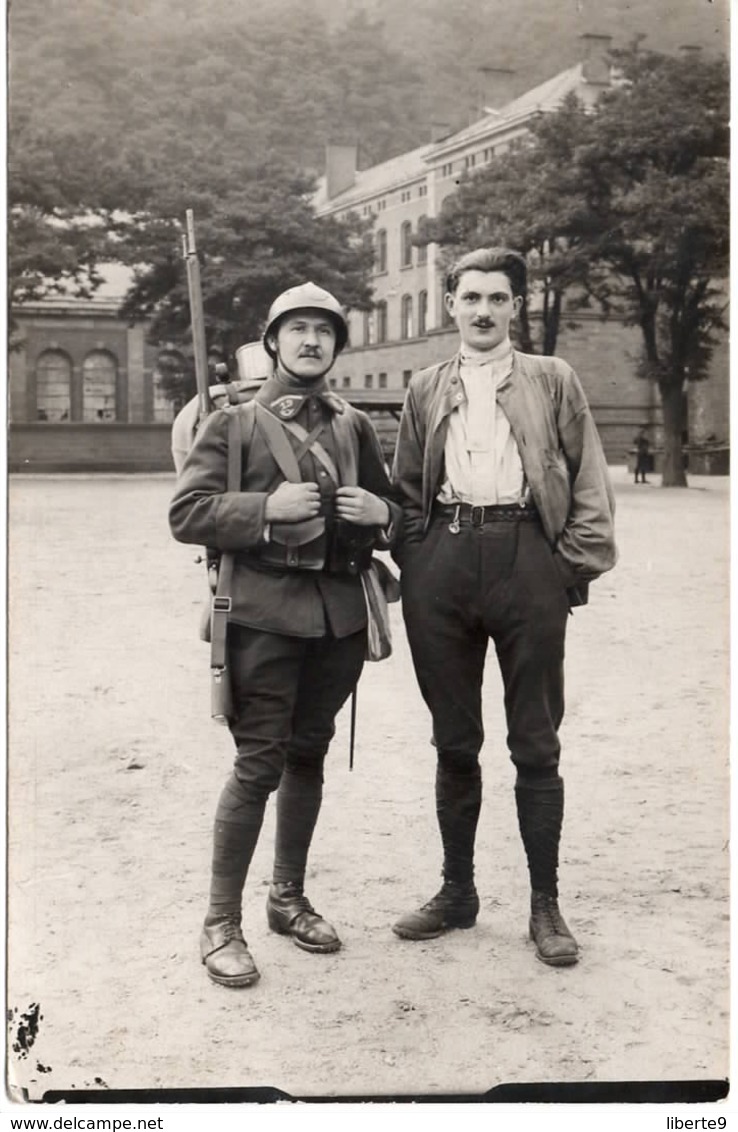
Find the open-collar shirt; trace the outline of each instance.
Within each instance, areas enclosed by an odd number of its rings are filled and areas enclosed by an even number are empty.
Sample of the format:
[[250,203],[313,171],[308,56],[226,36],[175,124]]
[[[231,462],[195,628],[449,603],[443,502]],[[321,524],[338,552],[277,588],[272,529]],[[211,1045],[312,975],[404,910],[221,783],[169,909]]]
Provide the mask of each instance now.
[[459,373],[465,396],[450,415],[444,453],[445,461],[445,477],[437,497],[442,504],[465,502],[476,506],[515,503],[521,500],[524,489],[524,475],[517,444],[511,431],[509,422],[497,400],[497,389],[512,371],[513,359],[511,341],[507,339],[492,350],[483,352],[464,348],[461,355]]

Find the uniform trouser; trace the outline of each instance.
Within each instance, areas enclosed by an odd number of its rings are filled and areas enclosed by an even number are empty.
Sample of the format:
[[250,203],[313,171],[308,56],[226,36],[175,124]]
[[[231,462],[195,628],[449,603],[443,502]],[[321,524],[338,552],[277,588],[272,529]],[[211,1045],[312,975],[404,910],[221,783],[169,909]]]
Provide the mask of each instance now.
[[[563,802],[563,783],[558,775],[560,748],[558,732],[564,713],[563,667],[565,634],[569,606],[563,582],[538,520],[488,522],[480,527],[463,524],[456,535],[449,530],[449,516],[435,516],[422,543],[407,545],[402,562],[403,613],[418,683],[432,715],[437,758],[436,805],[444,852],[444,878],[465,883],[473,877],[473,848],[481,801],[480,750],[483,744],[482,687],[488,640],[493,640],[502,676],[510,755],[518,771],[516,790],[519,818],[534,886],[555,891],[555,875]],[[545,859],[539,849],[544,826]]]
[[330,636],[314,639],[288,637],[239,626],[229,626],[228,653],[236,714],[230,728],[237,750],[233,770],[222,791],[216,812],[210,904],[212,913],[240,912],[242,889],[259,834],[269,793],[278,788],[274,880],[303,882],[308,850],[321,805],[324,759],[335,730],[335,717],[357,684],[363,666],[366,643],[365,630],[340,639]]

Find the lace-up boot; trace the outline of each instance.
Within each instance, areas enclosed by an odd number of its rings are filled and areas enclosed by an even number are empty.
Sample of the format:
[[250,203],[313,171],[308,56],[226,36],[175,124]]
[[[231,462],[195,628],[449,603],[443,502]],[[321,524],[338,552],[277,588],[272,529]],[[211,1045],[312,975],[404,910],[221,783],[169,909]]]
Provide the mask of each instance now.
[[401,938],[419,940],[434,938],[453,928],[471,928],[475,924],[479,909],[479,899],[473,881],[461,883],[445,880],[442,888],[433,898],[417,910],[404,914],[393,926],[392,931]]
[[548,965],[557,966],[570,966],[578,962],[578,946],[559,910],[557,898],[547,893],[534,891],[531,895],[531,912],[529,924],[529,938],[535,942],[537,958]]
[[282,935],[289,935],[298,947],[311,952],[333,952],[340,948],[341,942],[333,926],[321,917],[314,909],[304,894],[302,884],[294,881],[271,884],[267,900],[267,918],[270,929]]
[[242,933],[240,920],[237,916],[227,915],[214,919],[208,917],[203,926],[200,943],[202,962],[205,966],[210,979],[220,985],[239,988],[249,986],[258,980],[259,974]]

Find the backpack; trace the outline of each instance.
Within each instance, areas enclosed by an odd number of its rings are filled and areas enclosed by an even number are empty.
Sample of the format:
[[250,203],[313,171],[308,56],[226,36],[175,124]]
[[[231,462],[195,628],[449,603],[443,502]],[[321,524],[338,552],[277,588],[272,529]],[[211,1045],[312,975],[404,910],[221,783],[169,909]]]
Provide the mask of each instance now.
[[[236,381],[227,381],[211,386],[208,391],[213,410],[250,401],[271,372],[273,364],[260,341],[241,345],[236,351],[239,377]],[[171,436],[171,451],[176,473],[180,473],[186,457],[192,446],[200,423],[200,409],[199,398],[196,394],[177,414],[173,422]],[[215,373],[226,367],[218,365]]]

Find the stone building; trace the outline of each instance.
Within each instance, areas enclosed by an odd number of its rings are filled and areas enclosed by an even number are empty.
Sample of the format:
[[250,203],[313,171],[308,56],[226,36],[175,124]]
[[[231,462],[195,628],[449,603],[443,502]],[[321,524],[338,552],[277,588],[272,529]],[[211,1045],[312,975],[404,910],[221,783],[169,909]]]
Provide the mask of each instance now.
[[144,324],[129,325],[120,318],[119,310],[130,274],[122,268],[110,267],[104,287],[90,300],[61,296],[25,303],[12,311],[16,328],[8,361],[9,383],[9,461],[11,470],[170,470],[169,435],[174,409],[161,388],[160,361],[164,358],[174,365],[184,361],[175,349],[157,350],[147,343]]

